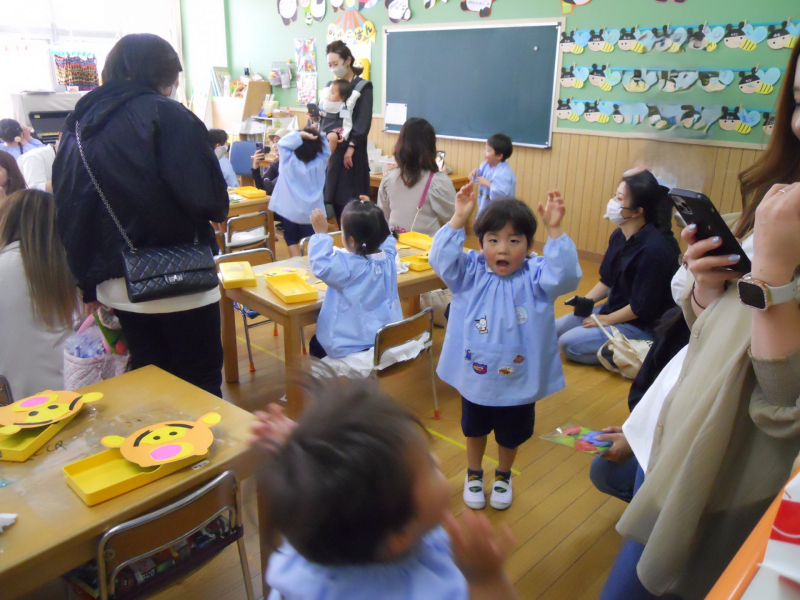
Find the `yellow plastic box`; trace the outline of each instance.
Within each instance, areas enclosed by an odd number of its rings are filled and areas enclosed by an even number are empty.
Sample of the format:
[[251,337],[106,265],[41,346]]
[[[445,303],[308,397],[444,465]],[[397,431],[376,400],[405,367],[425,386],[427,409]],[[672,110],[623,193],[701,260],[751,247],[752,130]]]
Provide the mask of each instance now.
[[0,460],[14,462],[24,462],[47,443],[73,419],[79,413],[76,413],[69,417],[45,427],[21,429],[18,433],[10,435],[0,435]]
[[421,233],[413,232],[406,232],[398,235],[398,241],[409,246],[423,250],[430,250],[433,239],[432,237]]
[[261,190],[255,187],[251,186],[245,186],[241,187],[233,188],[233,192],[247,199],[265,198],[267,194],[265,190]]
[[222,263],[219,265],[224,289],[230,289],[248,287],[255,287],[257,284],[256,276],[249,262],[243,261],[239,262]]
[[208,454],[201,456],[190,456],[182,460],[154,467],[142,467],[124,458],[118,448],[113,448],[67,465],[63,469],[67,483],[88,506],[93,506],[143,486],[206,458]]
[[427,254],[425,255],[417,255],[401,258],[401,262],[407,264],[410,270],[415,271],[424,271],[432,269],[429,263]]
[[297,303],[315,301],[318,297],[318,290],[303,280],[301,276],[295,273],[291,273],[283,275],[267,276],[265,278],[268,288],[286,303]]

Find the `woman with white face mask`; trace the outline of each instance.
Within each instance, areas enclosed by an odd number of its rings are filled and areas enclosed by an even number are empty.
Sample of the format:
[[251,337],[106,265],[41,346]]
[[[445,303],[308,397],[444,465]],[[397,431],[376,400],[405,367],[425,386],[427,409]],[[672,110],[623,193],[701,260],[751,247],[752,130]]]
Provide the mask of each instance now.
[[[354,65],[354,58],[350,49],[341,41],[335,41],[327,46],[328,66],[336,79],[344,79],[351,83],[354,91],[360,94],[352,110],[352,128],[346,140],[338,144],[331,157],[324,192],[325,203],[333,206],[337,222],[340,222],[341,213],[346,205],[353,200],[370,193],[369,166],[367,151],[367,142],[372,120],[373,108],[373,84],[361,76],[363,69]],[[320,101],[327,100],[331,82],[320,92]]]
[[[575,314],[562,317],[556,323],[560,349],[568,360],[585,364],[600,364],[596,354],[607,339],[590,314],[595,313],[603,327],[614,326],[630,339],[652,340],[654,326],[664,312],[674,305],[670,289],[671,279],[678,267],[679,248],[674,239],[668,239],[659,229],[659,214],[663,204],[669,201],[664,187],[660,185],[650,171],[642,170],[625,174],[614,197],[608,201],[605,217],[619,227],[611,235],[609,245],[600,268],[600,280],[585,298],[579,299]],[[605,299],[605,304],[595,307],[594,303]]]

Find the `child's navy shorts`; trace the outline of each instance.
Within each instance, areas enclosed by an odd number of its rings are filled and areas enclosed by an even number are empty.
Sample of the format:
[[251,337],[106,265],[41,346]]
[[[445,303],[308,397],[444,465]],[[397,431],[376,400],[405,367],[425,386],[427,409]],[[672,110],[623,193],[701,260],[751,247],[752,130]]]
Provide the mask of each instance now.
[[287,246],[297,245],[303,238],[312,236],[314,233],[313,226],[309,224],[299,224],[282,217],[284,239]]
[[506,448],[514,449],[532,437],[534,428],[535,416],[535,403],[531,403],[517,406],[488,406],[476,404],[462,397],[462,417],[461,421],[462,431],[465,437],[484,437],[494,430],[496,443]]

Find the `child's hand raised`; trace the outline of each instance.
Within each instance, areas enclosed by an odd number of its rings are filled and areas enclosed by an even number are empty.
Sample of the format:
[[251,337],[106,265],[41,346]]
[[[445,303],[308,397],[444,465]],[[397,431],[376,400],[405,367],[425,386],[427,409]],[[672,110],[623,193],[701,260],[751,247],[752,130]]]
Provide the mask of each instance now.
[[560,237],[563,233],[561,227],[561,223],[565,215],[566,210],[560,192],[556,190],[548,191],[548,196],[544,207],[540,204],[537,208],[539,217],[547,229],[550,237],[554,239]]
[[310,216],[311,224],[316,234],[324,234],[328,232],[328,224],[326,216],[321,209],[315,209]]
[[455,204],[455,210],[454,215],[450,222],[451,227],[455,229],[462,229],[466,224],[475,207],[477,201],[473,184],[469,183],[460,189],[456,197]]
[[314,134],[307,131],[300,131],[299,134],[302,139],[309,140],[317,140],[319,136]]
[[267,412],[261,411],[254,412],[258,420],[251,426],[251,436],[249,441],[251,445],[257,445],[272,451],[276,451],[285,444],[294,429],[297,425],[297,423],[285,416],[283,409],[276,404],[270,404],[267,408]]

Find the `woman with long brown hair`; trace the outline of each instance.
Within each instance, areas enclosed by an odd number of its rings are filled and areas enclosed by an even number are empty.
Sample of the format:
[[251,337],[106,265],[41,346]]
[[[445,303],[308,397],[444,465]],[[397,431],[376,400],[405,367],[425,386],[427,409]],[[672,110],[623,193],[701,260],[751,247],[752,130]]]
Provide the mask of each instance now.
[[[664,369],[622,428],[612,428],[606,439],[613,442],[610,455],[634,454],[639,464],[633,498],[616,529],[628,539],[617,558],[601,599],[649,599],[669,592],[685,598],[704,598],[790,475],[793,461],[800,450],[800,313],[798,309],[797,274],[800,263],[800,87],[799,46],[792,53],[781,90],[775,128],[770,145],[753,166],[740,175],[744,209],[728,222],[738,221],[734,229],[752,263],[751,274],[735,273],[739,257],[708,254],[721,243],[719,239],[697,240],[694,226],[687,227],[681,236],[690,245],[684,256],[690,273],[682,297],[683,313],[692,332],[689,344]],[[636,414],[658,416],[654,428]]]
[[6,197],[20,190],[26,189],[26,182],[18,166],[15,158],[7,152],[0,151],[0,203]]
[[44,389],[62,389],[63,345],[72,333],[79,306],[78,293],[69,270],[65,250],[57,231],[55,201],[52,194],[37,190],[23,190],[13,194],[0,204],[0,311],[0,374],[8,378],[15,397],[24,398]]
[[398,168],[390,171],[383,177],[378,194],[378,202],[392,230],[412,230],[432,236],[454,215],[456,190],[447,174],[439,172],[436,162],[436,133],[430,123],[421,118],[411,118],[402,126],[394,150]]

